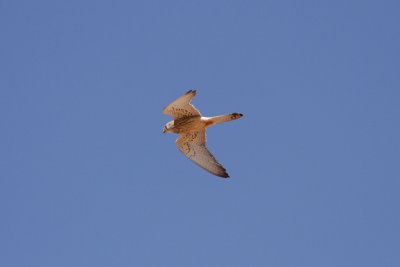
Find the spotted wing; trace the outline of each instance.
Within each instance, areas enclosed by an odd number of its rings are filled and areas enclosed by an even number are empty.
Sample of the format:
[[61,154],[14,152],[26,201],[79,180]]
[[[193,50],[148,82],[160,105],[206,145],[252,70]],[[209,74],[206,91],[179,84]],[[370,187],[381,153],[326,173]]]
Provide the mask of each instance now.
[[190,102],[192,99],[196,94],[196,90],[190,90],[185,94],[174,101],[164,108],[163,113],[172,115],[174,118],[174,120],[176,120],[183,117],[192,116],[201,116],[201,114]]
[[186,155],[190,159],[202,168],[219,177],[228,178],[229,176],[224,167],[220,164],[217,161],[206,147],[206,130],[205,129],[195,132],[189,132],[180,134],[179,138],[176,140],[176,144],[182,153]]

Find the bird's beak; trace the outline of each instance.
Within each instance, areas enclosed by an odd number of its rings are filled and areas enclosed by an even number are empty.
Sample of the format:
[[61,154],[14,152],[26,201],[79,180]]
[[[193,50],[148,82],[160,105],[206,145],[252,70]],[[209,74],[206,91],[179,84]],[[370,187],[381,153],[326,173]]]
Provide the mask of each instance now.
[[164,134],[166,131],[164,127],[163,132]]

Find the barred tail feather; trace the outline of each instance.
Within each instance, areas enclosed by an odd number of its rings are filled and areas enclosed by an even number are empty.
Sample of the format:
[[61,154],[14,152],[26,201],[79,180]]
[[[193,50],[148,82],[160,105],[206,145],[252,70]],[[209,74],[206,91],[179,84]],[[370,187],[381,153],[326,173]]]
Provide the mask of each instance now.
[[228,114],[219,116],[212,117],[207,119],[206,125],[207,127],[212,125],[217,124],[234,120],[242,117],[244,115],[240,113],[232,113]]

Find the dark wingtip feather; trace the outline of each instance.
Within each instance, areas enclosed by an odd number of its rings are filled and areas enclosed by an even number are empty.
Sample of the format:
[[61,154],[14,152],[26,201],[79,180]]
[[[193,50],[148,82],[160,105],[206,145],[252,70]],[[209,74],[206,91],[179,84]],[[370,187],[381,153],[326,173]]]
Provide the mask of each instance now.
[[227,172],[225,172],[222,174],[217,175],[222,178],[229,178],[230,177]]
[[196,94],[196,90],[190,90],[185,94],[191,94],[192,93]]

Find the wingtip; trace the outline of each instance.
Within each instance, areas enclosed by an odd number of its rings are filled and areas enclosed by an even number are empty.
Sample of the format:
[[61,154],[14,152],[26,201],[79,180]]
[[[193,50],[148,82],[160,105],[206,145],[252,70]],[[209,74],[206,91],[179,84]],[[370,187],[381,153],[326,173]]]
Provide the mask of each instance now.
[[195,94],[196,94],[197,90],[190,90],[185,94],[192,94],[190,93]]
[[218,175],[219,177],[224,178],[230,178],[229,174],[227,172],[223,172],[225,173]]

